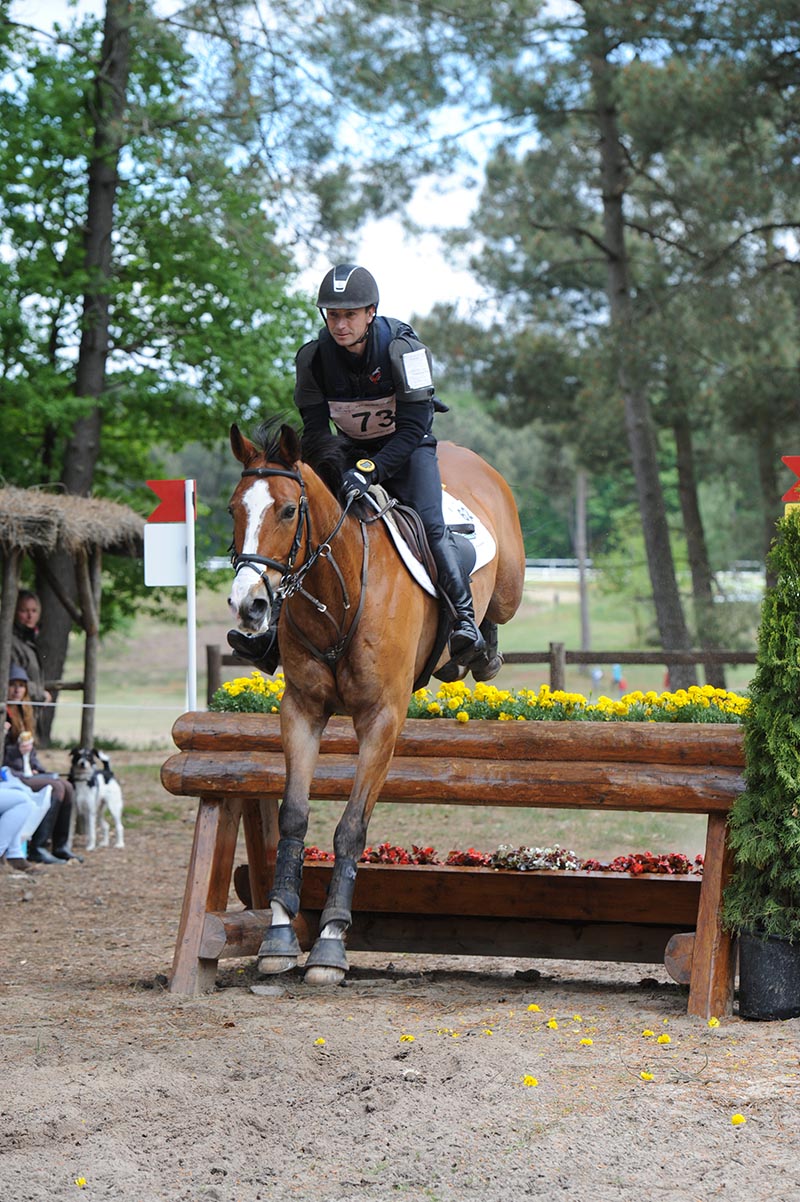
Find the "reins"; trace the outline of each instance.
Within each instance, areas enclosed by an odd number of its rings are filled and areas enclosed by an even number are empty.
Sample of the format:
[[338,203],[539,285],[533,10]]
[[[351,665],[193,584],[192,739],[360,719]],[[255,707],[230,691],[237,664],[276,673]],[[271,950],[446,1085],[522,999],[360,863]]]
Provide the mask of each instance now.
[[[343,656],[355,633],[364,605],[368,572],[369,548],[364,521],[358,518],[363,547],[360,595],[356,611],[346,633],[343,620],[340,624],[330,613],[327,605],[307,591],[303,583],[306,576],[320,559],[326,560],[334,571],[341,590],[344,615],[351,609],[351,601],[344,577],[331,549],[331,544],[343,525],[355,498],[351,495],[346,500],[343,511],[330,534],[316,548],[312,547],[311,520],[304,479],[300,473],[289,469],[262,467],[242,470],[242,477],[261,477],[284,476],[295,480],[300,487],[297,528],[285,563],[266,556],[232,552],[231,561],[236,575],[244,567],[265,567],[258,574],[265,587],[272,612],[298,593],[333,624],[338,640],[324,652],[316,648],[301,630],[287,606],[286,617],[296,637],[317,659],[333,668]],[[301,566],[295,568],[295,561],[303,542],[304,533],[309,555]],[[273,591],[266,569],[277,571],[281,576],[281,583]]]

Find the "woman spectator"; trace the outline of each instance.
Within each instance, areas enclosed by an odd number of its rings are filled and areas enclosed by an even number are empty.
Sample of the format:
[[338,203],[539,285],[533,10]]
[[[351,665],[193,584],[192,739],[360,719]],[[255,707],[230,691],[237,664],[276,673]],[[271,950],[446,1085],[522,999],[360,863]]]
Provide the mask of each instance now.
[[33,710],[28,692],[28,675],[25,669],[13,663],[9,674],[7,719],[10,727],[5,745],[3,762],[15,776],[35,792],[48,787],[52,788],[49,810],[28,840],[27,859],[34,863],[60,864],[73,859],[81,860],[69,847],[70,826],[74,800],[74,789],[70,782],[47,770],[39,760],[31,731],[33,726]]
[[[23,846],[49,810],[51,799],[51,790],[49,786],[37,792],[30,789],[5,766],[0,781],[0,868],[3,872],[16,871],[31,875],[45,871],[42,865],[29,863],[24,855]],[[7,731],[10,723],[5,723]]]
[[[43,703],[52,701],[52,695],[45,689],[45,675],[38,640],[41,615],[41,604],[37,595],[29,590],[19,590],[17,597],[12,642],[11,660],[27,672],[29,697],[38,707]],[[41,708],[36,708],[36,725],[38,730],[40,724]]]

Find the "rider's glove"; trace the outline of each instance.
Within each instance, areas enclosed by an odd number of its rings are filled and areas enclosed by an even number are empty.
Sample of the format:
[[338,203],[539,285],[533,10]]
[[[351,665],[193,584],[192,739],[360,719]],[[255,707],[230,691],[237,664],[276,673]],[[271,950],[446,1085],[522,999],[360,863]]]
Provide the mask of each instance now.
[[366,493],[376,474],[374,464],[369,460],[359,460],[356,469],[351,469],[345,472],[342,477],[342,491],[345,496],[352,495],[357,498],[362,496]]

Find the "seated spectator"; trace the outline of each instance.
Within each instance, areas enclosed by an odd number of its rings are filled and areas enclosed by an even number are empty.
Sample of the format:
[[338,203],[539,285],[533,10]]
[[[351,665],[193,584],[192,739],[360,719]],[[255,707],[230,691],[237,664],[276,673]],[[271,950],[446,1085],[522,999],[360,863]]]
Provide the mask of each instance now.
[[[5,825],[0,821],[0,865],[5,870],[10,869],[30,876],[46,871],[44,865],[31,863],[26,859],[24,848],[26,843],[48,812],[51,804],[51,786],[35,792],[27,787],[22,780],[14,776],[7,767],[3,767],[0,783],[0,820],[5,817]],[[10,726],[6,723],[6,732]]]
[[13,663],[9,675],[7,716],[9,727],[4,750],[3,763],[34,792],[51,787],[51,798],[48,811],[28,840],[27,859],[34,863],[61,864],[72,859],[81,860],[69,847],[71,817],[74,805],[74,789],[70,782],[47,770],[39,760],[32,735],[33,713],[28,692],[28,678],[25,669]]
[[[45,688],[45,675],[38,640],[41,615],[41,604],[37,595],[29,590],[19,590],[17,597],[12,642],[11,661],[27,671],[30,698],[38,707],[40,703],[52,701],[52,696]],[[36,724],[39,729],[42,710],[36,707]]]
[[[29,873],[37,870],[29,864],[21,856],[21,841],[27,828],[39,818],[41,811],[35,795],[18,780],[8,773],[8,778],[0,779],[0,872],[7,873],[20,870]],[[49,794],[44,790],[42,796],[49,809]]]

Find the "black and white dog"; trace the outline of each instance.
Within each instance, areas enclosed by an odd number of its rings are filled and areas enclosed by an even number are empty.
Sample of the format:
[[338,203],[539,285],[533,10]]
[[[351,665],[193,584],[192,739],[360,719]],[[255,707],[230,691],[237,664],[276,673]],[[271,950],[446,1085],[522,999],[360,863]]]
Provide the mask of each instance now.
[[[73,827],[70,840],[74,834],[75,818],[80,816],[82,830],[86,833],[86,851],[93,851],[97,845],[97,826],[99,821],[101,833],[100,846],[107,847],[109,843],[110,828],[105,816],[107,811],[115,823],[115,847],[124,848],[124,831],[122,822],[123,802],[121,787],[111,768],[108,756],[96,749],[74,748],[71,753],[71,765],[68,778],[74,787],[77,813],[73,815]],[[96,768],[95,761],[101,766]]]

